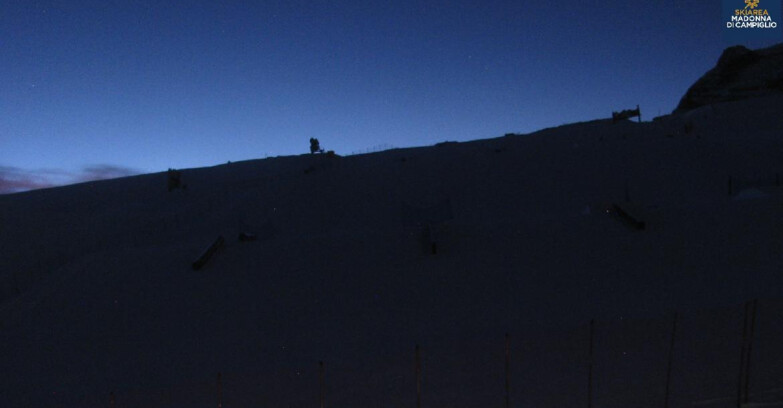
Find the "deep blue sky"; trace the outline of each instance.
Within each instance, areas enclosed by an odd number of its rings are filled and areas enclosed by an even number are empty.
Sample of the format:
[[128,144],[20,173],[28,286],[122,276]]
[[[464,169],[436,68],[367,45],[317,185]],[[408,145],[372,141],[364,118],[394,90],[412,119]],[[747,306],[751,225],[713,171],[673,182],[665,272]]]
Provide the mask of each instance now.
[[[319,138],[323,147],[344,155],[382,145],[402,147],[494,137],[609,116],[611,111],[640,104],[646,120],[671,111],[690,84],[714,64],[726,44],[721,33],[720,1],[511,1],[256,1],[252,2],[186,1],[0,1],[0,186],[29,187],[138,172],[214,165],[232,161],[308,152],[310,136]],[[773,43],[745,44],[755,48]]]

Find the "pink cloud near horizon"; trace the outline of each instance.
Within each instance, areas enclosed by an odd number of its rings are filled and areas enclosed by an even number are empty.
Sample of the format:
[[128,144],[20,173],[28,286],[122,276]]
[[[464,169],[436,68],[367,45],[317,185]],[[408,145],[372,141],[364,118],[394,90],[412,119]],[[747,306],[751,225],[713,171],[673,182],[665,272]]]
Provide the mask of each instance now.
[[97,165],[87,166],[83,168],[81,173],[78,174],[75,178],[80,182],[119,178],[139,174],[139,172],[133,169],[120,166],[103,164],[101,165]]
[[77,172],[41,169],[37,170],[29,170],[6,166],[0,166],[0,194],[8,194],[84,182],[116,178],[140,174],[137,170],[120,166],[102,164],[86,166]]

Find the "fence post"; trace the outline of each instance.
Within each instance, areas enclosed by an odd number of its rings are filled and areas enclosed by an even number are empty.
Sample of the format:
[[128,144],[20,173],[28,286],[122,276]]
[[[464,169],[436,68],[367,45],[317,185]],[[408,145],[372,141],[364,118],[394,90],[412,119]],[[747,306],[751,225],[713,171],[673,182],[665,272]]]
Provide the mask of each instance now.
[[757,300],[753,299],[751,306],[751,320],[750,325],[748,342],[746,356],[745,379],[745,393],[744,402],[747,403],[749,402],[749,384],[751,364],[751,356],[752,348],[754,337],[756,314],[757,306]]
[[626,178],[624,185],[624,196],[625,202],[629,202],[631,201],[630,199],[629,184],[627,179]]
[[510,400],[510,337],[508,331],[505,335],[505,408],[509,408]]
[[325,388],[324,369],[324,365],[323,361],[319,361],[319,383],[320,395],[319,400],[320,404],[320,408],[325,408]]
[[666,378],[665,399],[665,403],[664,408],[669,408],[671,377],[674,351],[678,318],[678,313],[675,312],[673,318],[671,335],[668,355],[667,370]]
[[110,395],[110,408],[114,408],[115,406],[115,396],[113,392],[111,392]]
[[733,193],[733,181],[731,176],[729,176],[728,181],[728,194],[730,197]]
[[743,391],[744,389],[743,384],[745,367],[746,351],[748,328],[748,317],[750,306],[750,302],[746,302],[744,305],[743,328],[742,337],[738,381],[737,390],[737,401],[736,399],[737,408],[741,408],[743,400]]
[[21,292],[17,277],[16,272],[13,272],[12,275],[14,287],[17,295],[21,294]]
[[592,408],[592,390],[593,368],[594,328],[594,319],[591,319],[590,324],[589,352],[588,369],[588,408]]
[[421,374],[420,353],[420,349],[418,343],[415,347],[415,368],[416,376],[417,398],[416,407],[421,408]]
[[222,408],[222,377],[221,373],[217,373],[217,383],[218,403],[218,408]]

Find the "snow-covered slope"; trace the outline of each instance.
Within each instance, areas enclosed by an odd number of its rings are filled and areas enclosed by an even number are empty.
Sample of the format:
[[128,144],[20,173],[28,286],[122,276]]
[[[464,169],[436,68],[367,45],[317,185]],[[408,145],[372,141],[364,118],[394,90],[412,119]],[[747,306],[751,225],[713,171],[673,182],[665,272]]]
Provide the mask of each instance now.
[[[216,406],[216,374],[223,373],[223,406],[313,406],[318,403],[318,360],[326,361],[327,406],[411,406],[415,403],[414,344],[423,347],[423,407],[503,405],[503,334],[512,333],[512,406],[554,406],[587,404],[588,320],[596,318],[593,401],[595,407],[662,406],[672,311],[680,311],[672,380],[671,406],[734,406],[742,335],[742,302],[760,297],[751,373],[751,402],[780,401],[783,373],[783,303],[779,299],[783,282],[782,106],[783,97],[773,96],[707,106],[647,123],[597,121],[567,125],[530,134],[345,157],[318,155],[273,158],[181,171],[186,188],[167,192],[167,174],[162,173],[0,196],[0,392],[5,406],[108,406],[110,392],[115,392],[116,406]],[[227,243],[204,268],[194,272],[190,264],[221,234]],[[622,219],[615,206],[646,224],[642,231]],[[257,234],[258,241],[242,242],[236,238],[241,231]]]

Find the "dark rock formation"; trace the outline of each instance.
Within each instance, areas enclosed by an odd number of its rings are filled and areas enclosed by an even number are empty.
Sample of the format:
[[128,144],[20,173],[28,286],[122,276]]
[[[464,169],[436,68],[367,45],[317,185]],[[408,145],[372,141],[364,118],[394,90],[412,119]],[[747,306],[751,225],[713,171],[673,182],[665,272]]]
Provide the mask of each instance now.
[[768,48],[759,50],[750,50],[742,46],[735,46],[727,48],[720,57],[715,68],[711,69],[691,86],[681,100],[674,113],[681,113],[709,104],[743,99],[775,93],[783,93],[783,43]]

